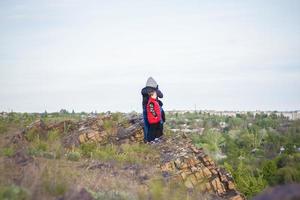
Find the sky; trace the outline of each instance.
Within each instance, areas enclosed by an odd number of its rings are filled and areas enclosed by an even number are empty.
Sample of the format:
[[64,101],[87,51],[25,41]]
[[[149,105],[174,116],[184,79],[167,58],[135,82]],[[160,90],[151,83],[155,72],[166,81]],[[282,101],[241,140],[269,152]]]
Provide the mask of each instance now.
[[247,0],[241,1],[225,0],[190,1],[168,0],[135,1],[69,0],[19,0],[0,0],[0,111],[37,112],[51,112],[58,111],[62,108],[78,111],[119,111],[123,112],[136,111],[141,112],[141,89],[145,86],[147,78],[151,76],[157,81],[161,90],[164,94],[163,102],[166,110],[200,109],[229,110],[300,110],[300,1],[296,0]]

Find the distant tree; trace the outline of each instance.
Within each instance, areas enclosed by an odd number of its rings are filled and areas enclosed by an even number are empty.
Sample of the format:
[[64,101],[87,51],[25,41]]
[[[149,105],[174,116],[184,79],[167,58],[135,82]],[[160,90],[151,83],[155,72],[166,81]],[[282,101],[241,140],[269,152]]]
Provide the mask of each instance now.
[[277,165],[275,160],[269,160],[265,161],[262,165],[262,172],[264,179],[266,179],[270,185],[275,185],[277,183],[277,179],[275,175],[276,175],[277,171]]
[[44,113],[41,114],[41,116],[45,118],[46,116],[47,118],[48,114],[46,110],[45,109]]
[[295,166],[288,166],[283,168],[282,168],[277,171],[276,175],[278,179],[278,183],[281,184],[293,183],[300,182],[300,172],[299,165],[297,169]]
[[255,173],[248,166],[241,161],[238,165],[237,168],[230,167],[228,163],[226,169],[229,170],[233,176],[237,185],[238,189],[243,193],[249,198],[250,198],[262,191],[267,185],[267,181],[264,179],[262,174],[257,172],[255,176]]
[[60,112],[60,114],[68,114],[69,112],[65,109],[61,109]]
[[289,143],[285,145],[285,149],[284,153],[289,154],[289,155],[295,153],[296,151],[295,145],[293,143]]

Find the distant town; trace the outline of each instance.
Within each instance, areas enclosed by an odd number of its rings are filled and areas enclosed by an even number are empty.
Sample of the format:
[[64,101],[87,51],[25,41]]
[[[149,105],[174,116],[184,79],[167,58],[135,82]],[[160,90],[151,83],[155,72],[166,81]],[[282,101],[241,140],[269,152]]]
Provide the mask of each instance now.
[[[285,117],[290,120],[295,120],[300,119],[300,110],[290,111],[226,111],[208,110],[167,110],[169,111],[165,111],[170,114],[174,114],[178,113],[179,114],[185,114],[190,112],[196,112],[204,114],[208,114],[218,116],[222,116],[235,117],[239,114],[251,114],[255,116],[255,115],[260,114],[258,115],[265,114],[269,116],[269,115],[274,114],[278,116],[282,116]],[[10,112],[6,112],[2,111],[1,113],[0,111],[0,117],[2,117],[6,118]],[[95,112],[81,112],[81,114],[85,116],[87,114],[97,114],[96,110]],[[56,113],[69,113],[67,110],[63,109],[62,109],[58,112],[53,112]],[[43,114],[47,113],[46,110],[45,112],[39,113],[30,113],[33,114]],[[75,114],[74,110],[71,113]],[[106,112],[110,114],[110,111]]]
[[227,116],[236,117],[236,115],[241,114],[247,114],[249,113],[254,115],[254,116],[258,114],[260,115],[263,114],[269,115],[274,114],[278,116],[283,116],[289,119],[290,120],[295,120],[300,119],[300,110],[292,111],[225,111],[207,110],[172,110],[167,112],[173,114],[179,113],[177,114],[184,114],[190,112],[195,112],[195,111],[200,113],[213,115],[220,116]]

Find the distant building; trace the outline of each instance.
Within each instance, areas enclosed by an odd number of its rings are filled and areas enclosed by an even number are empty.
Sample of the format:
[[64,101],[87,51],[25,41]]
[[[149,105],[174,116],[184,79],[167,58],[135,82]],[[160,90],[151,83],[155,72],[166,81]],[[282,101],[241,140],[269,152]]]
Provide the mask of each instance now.
[[284,150],[285,152],[285,149],[282,145],[280,148],[280,153],[278,154],[281,154]]
[[[255,118],[257,115],[261,115],[264,114],[269,116],[273,114],[277,115],[278,117],[283,116],[290,120],[295,120],[300,119],[300,111],[259,111],[260,110],[252,111],[225,111],[207,110],[200,110],[201,113],[206,114],[212,115],[219,116],[236,117],[237,114],[246,114],[251,113]],[[189,112],[193,112],[195,111],[181,110],[175,110],[171,111],[167,111],[171,114],[185,114]]]
[[1,118],[7,118],[8,117],[8,113],[4,112],[1,112],[0,115]]
[[222,129],[223,127],[223,129],[227,127],[228,126],[226,122],[220,122],[219,124]]

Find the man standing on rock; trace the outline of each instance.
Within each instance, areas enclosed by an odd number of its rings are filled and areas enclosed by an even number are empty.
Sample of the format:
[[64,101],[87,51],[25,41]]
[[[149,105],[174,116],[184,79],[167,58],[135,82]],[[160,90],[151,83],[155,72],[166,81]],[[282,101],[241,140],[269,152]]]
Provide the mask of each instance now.
[[[144,130],[144,140],[145,142],[149,142],[151,138],[148,133],[149,133],[149,123],[147,117],[147,104],[149,99],[149,95],[148,94],[152,91],[156,91],[157,95],[157,98],[163,98],[163,93],[159,90],[157,82],[151,77],[150,76],[147,80],[146,85],[141,91],[141,93],[143,97],[142,105],[143,109]],[[162,109],[163,103],[159,100],[158,99],[159,106],[160,104],[161,114],[161,129],[163,129],[163,124],[165,121],[165,114],[163,108]]]

